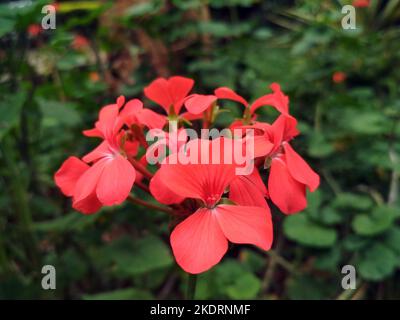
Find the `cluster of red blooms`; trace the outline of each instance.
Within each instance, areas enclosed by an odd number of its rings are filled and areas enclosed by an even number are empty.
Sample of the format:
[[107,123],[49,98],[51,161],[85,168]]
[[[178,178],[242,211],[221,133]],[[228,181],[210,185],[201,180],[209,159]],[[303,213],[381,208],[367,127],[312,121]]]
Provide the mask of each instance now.
[[[259,98],[251,104],[228,87],[217,88],[213,95],[189,94],[194,84],[193,80],[178,76],[167,79],[158,78],[144,89],[144,95],[164,109],[162,114],[143,107],[143,103],[137,98],[126,102],[124,97],[119,97],[115,103],[102,108],[94,128],[83,132],[86,136],[101,138],[100,145],[81,159],[70,156],[55,174],[55,182],[64,194],[72,198],[72,207],[85,214],[95,213],[103,206],[117,205],[134,197],[130,194],[133,187],[138,187],[148,192],[174,216],[176,225],[171,234],[170,241],[176,261],[186,271],[194,274],[204,272],[219,262],[228,249],[228,243],[252,244],[266,251],[272,246],[273,230],[270,210],[266,199],[270,199],[284,214],[292,214],[303,210],[307,205],[306,188],[313,192],[319,185],[319,177],[292,147],[289,142],[298,134],[297,121],[289,112],[289,100],[277,83],[271,85],[272,92]],[[186,126],[201,124],[203,128],[211,128],[220,110],[221,100],[233,100],[243,105],[243,117],[233,122],[228,129],[242,129],[242,137],[220,137],[212,140],[200,138],[181,143],[176,153],[191,152],[204,160],[203,150],[215,151],[214,146],[218,143],[221,158],[227,157],[232,149],[224,147],[236,138],[246,140],[245,129],[251,129],[254,135],[253,168],[249,175],[237,175],[238,163],[221,160],[218,164],[212,161],[189,163],[173,163],[165,160],[174,155],[172,146],[168,138],[163,141],[171,150],[160,164],[150,166],[145,156],[139,156],[151,148],[145,138],[145,133],[152,129],[165,130],[170,121],[177,121],[180,132]],[[264,106],[274,107],[280,114],[272,124],[257,121],[257,110]],[[207,151],[209,160],[215,156]],[[145,205],[145,201],[137,199]]]

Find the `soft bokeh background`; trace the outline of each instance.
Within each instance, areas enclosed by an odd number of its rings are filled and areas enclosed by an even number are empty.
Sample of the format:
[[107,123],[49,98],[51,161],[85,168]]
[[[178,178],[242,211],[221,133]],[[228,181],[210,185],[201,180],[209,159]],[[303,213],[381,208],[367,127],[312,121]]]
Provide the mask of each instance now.
[[[318,192],[309,195],[309,206],[305,212],[287,218],[273,207],[275,238],[273,249],[266,254],[252,247],[233,247],[222,263],[199,277],[196,298],[259,299],[368,299],[400,298],[400,240],[399,213],[400,91],[400,2],[395,0],[371,0],[369,6],[356,8],[356,30],[343,30],[341,8],[347,1],[167,0],[120,0],[116,1],[62,1],[57,3],[57,30],[42,30],[39,26],[42,18],[41,9],[47,1],[26,1],[4,2],[0,8],[0,298],[71,298],[75,299],[116,298],[183,298],[188,277],[175,264],[168,244],[169,220],[165,214],[127,204],[86,217],[73,211],[68,200],[55,187],[52,176],[68,155],[81,156],[93,148],[99,141],[82,137],[81,130],[91,128],[100,107],[115,100],[118,95],[143,98],[141,89],[156,77],[178,74],[196,79],[196,92],[209,93],[218,86],[229,86],[251,100],[267,92],[270,82],[279,82],[291,100],[291,112],[299,119],[302,135],[292,143],[322,177],[322,183]],[[57,272],[57,290],[41,290],[41,267],[45,264],[55,265]],[[347,264],[355,265],[357,272],[357,290],[344,291],[341,286],[341,267]],[[217,118],[220,126],[227,124],[240,114],[238,105],[223,103],[230,111]],[[270,120],[276,115],[264,109],[261,119]]]

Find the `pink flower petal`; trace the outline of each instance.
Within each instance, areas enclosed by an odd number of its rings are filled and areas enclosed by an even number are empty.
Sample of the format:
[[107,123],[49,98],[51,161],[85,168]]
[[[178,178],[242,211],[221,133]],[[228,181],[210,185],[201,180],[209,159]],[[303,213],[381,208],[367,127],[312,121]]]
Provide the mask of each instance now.
[[221,229],[215,215],[209,209],[201,208],[182,222],[176,226],[171,235],[170,241],[175,258],[178,264],[188,273],[197,274],[206,271],[219,262],[227,251],[228,247],[228,242]]
[[120,204],[127,198],[131,190],[135,180],[136,174],[135,170],[129,161],[120,155],[119,154],[113,159],[106,159],[106,163],[99,179],[96,190],[97,196],[101,203],[108,206]]
[[269,250],[271,247],[273,239],[273,229],[271,216],[269,208],[254,207],[250,206],[218,205],[213,211],[224,234],[230,242],[244,244],[253,244],[265,250]]
[[292,214],[305,209],[307,205],[305,185],[295,180],[290,173],[284,160],[280,158],[274,158],[272,161],[268,183],[268,189],[270,197],[276,206],[278,206],[281,211],[286,214]]
[[54,178],[56,185],[60,188],[64,195],[69,196],[73,196],[75,187],[78,180],[87,169],[90,167],[78,158],[73,156],[64,161],[64,162],[57,172],[55,173]]
[[287,166],[292,177],[298,181],[308,186],[309,190],[313,193],[319,185],[320,181],[319,175],[312,170],[311,168],[297,152],[291,147],[289,143],[286,143],[282,146],[284,147]]

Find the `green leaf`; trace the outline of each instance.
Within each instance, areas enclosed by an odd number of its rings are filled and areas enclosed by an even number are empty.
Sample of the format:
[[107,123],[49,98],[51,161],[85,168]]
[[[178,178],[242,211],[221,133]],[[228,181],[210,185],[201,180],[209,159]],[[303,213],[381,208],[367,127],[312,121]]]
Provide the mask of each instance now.
[[359,259],[358,268],[360,274],[364,279],[374,281],[379,281],[391,275],[394,271],[396,267],[397,263],[396,256],[394,252],[384,245],[380,243],[376,243],[371,247],[366,249],[362,254]]
[[158,12],[162,7],[165,1],[161,0],[153,0],[135,4],[125,10],[124,16],[127,17],[138,17],[150,14],[154,14]]
[[0,140],[6,135],[8,131],[15,127],[19,122],[20,113],[23,105],[26,99],[26,91],[21,89],[17,93],[13,94],[4,95],[0,103]]
[[70,126],[77,125],[80,123],[81,119],[78,112],[76,110],[76,104],[69,102],[63,102],[52,100],[47,100],[43,98],[37,98],[37,102],[43,115],[43,121],[45,125],[50,126],[56,126],[60,124]]
[[199,276],[196,298],[201,299],[217,298],[246,299],[252,299],[256,298],[261,286],[260,280],[242,264],[235,260],[231,259],[228,259],[223,262],[208,272],[204,273]]
[[0,37],[2,37],[8,33],[14,30],[15,23],[16,22],[11,19],[5,18],[0,18]]
[[375,112],[368,112],[364,111],[362,112],[358,111],[354,111],[354,116],[350,116],[347,118],[348,124],[349,129],[356,133],[360,134],[371,135],[377,134],[384,133],[388,130],[387,124],[388,120],[385,115],[377,111]]
[[371,199],[368,196],[364,195],[360,195],[352,193],[341,193],[336,197],[332,204],[333,207],[338,208],[349,208],[361,210],[366,210],[372,207],[373,203]]
[[335,229],[325,227],[321,226],[316,223],[312,221],[304,214],[299,214],[295,215],[289,216],[285,219],[284,226],[284,231],[288,238],[301,244],[313,247],[329,247],[333,245],[336,241],[337,235]]
[[365,236],[373,236],[382,233],[391,227],[395,218],[396,210],[392,208],[386,206],[382,206],[375,209],[373,214],[359,214],[353,219],[352,226],[356,233]]
[[371,238],[362,237],[358,235],[352,234],[350,234],[350,235],[343,239],[343,245],[346,250],[351,251],[355,251],[360,250],[370,245],[371,243]]
[[328,206],[321,209],[320,216],[318,221],[322,221],[320,222],[324,224],[329,226],[339,224],[343,219],[343,215],[341,215],[338,211],[331,207]]
[[315,268],[328,271],[335,272],[337,271],[337,268],[341,258],[341,251],[339,247],[335,246],[336,247],[332,247],[332,249],[325,253],[320,254],[317,258],[315,262]]
[[321,134],[312,134],[310,138],[308,150],[309,155],[313,157],[319,158],[323,158],[328,156],[332,154],[334,151],[334,149],[331,143],[327,141],[325,137]]
[[114,241],[108,246],[104,248],[100,252],[100,256],[106,264],[115,264],[113,269],[114,273],[121,277],[136,276],[140,274],[167,267],[171,265],[173,261],[168,247],[158,237],[149,235],[143,238],[135,240],[125,236]]
[[307,275],[303,275],[292,278],[288,281],[288,286],[287,290],[289,298],[295,300],[316,300],[325,299],[329,297],[331,293],[330,287],[320,279]]
[[229,298],[234,299],[251,299],[256,297],[259,290],[261,286],[260,281],[257,277],[250,273],[244,273],[243,275],[237,278],[233,284],[229,285],[226,289],[227,295],[228,293]]
[[395,254],[397,258],[397,265],[399,268],[400,264],[400,228],[396,226],[397,227],[393,227],[386,232],[384,236],[384,240],[383,240],[386,246],[392,250]]
[[76,212],[72,212],[65,215],[54,219],[49,221],[37,222],[33,224],[33,229],[40,232],[59,232],[61,233],[69,231],[80,231],[84,230],[87,226],[92,225],[101,216],[101,212],[95,215],[86,216]]
[[125,288],[127,289],[122,289],[113,291],[105,292],[92,295],[84,295],[82,298],[85,300],[136,300],[134,299],[141,300],[148,300],[153,299],[153,297],[149,292],[142,290],[134,288]]

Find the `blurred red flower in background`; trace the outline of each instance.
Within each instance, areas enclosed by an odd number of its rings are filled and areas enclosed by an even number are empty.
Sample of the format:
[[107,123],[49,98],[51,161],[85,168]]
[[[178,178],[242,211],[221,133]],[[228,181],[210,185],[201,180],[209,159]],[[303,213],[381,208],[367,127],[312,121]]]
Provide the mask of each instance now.
[[38,24],[30,24],[27,29],[27,33],[32,37],[36,37],[37,36],[41,33],[42,29],[40,25]]
[[347,76],[346,75],[344,72],[338,71],[336,72],[334,72],[332,76],[332,81],[335,83],[341,83],[345,81]]
[[353,6],[359,8],[368,7],[370,4],[370,0],[354,0],[352,3]]
[[75,50],[81,50],[89,46],[89,41],[85,36],[79,35],[75,35],[71,44],[72,48]]

